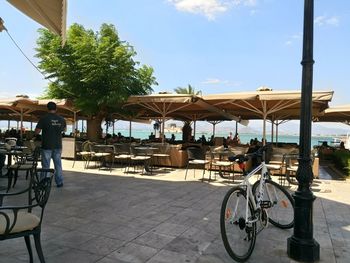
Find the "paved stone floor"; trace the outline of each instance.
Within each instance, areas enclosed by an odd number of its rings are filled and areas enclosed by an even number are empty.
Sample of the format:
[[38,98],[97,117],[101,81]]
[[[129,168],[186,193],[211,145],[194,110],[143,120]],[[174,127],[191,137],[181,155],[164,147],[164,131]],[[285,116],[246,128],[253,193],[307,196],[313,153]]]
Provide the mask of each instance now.
[[[73,170],[71,161],[64,160],[65,183],[63,188],[52,187],[51,195],[45,213],[42,232],[42,242],[46,262],[69,263],[88,263],[92,262],[105,263],[145,262],[150,263],[192,263],[218,263],[233,262],[226,252],[221,241],[219,223],[219,211],[224,194],[233,184],[238,184],[239,180],[234,183],[220,179],[214,182],[200,181],[201,173],[197,171],[195,179],[189,171],[188,180],[184,181],[184,170],[168,170],[156,173],[151,176],[135,174],[124,174],[120,168],[111,172],[94,169],[82,169],[82,163],[77,162]],[[321,262],[350,262],[350,180],[333,180],[321,166],[321,178],[314,181],[313,189],[317,198],[314,204],[314,237],[321,244]],[[248,262],[295,262],[288,258],[286,252],[287,240],[292,234],[292,230],[283,230],[270,226],[258,235],[254,252]],[[29,262],[24,239],[0,241],[0,263]],[[16,187],[17,190],[27,182],[22,178]],[[39,262],[35,254],[35,262]],[[0,184],[6,184],[3,180]]]

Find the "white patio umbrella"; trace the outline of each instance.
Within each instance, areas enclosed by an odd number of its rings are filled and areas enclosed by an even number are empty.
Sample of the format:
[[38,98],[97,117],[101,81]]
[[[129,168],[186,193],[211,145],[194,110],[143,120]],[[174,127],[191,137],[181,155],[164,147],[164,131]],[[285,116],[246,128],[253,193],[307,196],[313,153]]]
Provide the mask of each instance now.
[[67,5],[67,0],[6,0],[11,4],[23,13],[54,33],[59,34],[62,38],[62,44],[64,44],[66,37],[66,27]]
[[[267,119],[279,120],[282,119],[300,119],[301,95],[301,91],[283,91],[261,90],[250,92],[241,92],[221,94],[215,94],[203,96],[203,100],[212,105],[234,115],[239,116],[243,119],[263,119],[263,138],[266,139],[266,123]],[[314,91],[312,95],[312,107],[314,116],[318,116],[322,111],[328,107],[328,102],[332,99],[333,91]]]

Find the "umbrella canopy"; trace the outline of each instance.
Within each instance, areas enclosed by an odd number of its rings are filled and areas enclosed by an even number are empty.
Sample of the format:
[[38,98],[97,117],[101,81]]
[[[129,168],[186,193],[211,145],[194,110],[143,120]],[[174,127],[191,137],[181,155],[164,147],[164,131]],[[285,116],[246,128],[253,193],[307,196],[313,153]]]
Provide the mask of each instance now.
[[[273,121],[275,120],[292,119],[300,119],[301,99],[301,91],[283,91],[261,90],[257,91],[207,95],[202,97],[206,102],[229,113],[239,116],[243,119],[264,119],[263,134],[263,138],[266,139],[266,120],[269,119]],[[312,100],[313,102],[312,107],[314,116],[320,115],[322,111],[326,109],[330,100],[332,99],[333,91],[314,91]]]
[[10,98],[0,99],[0,119],[4,120],[35,121],[47,113],[47,108],[46,106],[49,101],[54,101],[57,105],[57,111],[62,117],[66,118],[68,122],[75,122],[76,114],[78,111],[73,106],[71,101],[67,100],[57,100],[53,99],[47,100],[41,100],[31,99],[26,96],[18,96],[14,98]]
[[[150,94],[152,95],[136,96],[130,96],[127,101],[127,103],[123,106],[138,112],[140,117],[155,118],[163,118],[185,120],[193,120],[194,115],[196,120],[232,120],[241,121],[241,119],[216,107],[205,102],[200,96],[187,94]],[[242,120],[242,124],[246,124],[246,122]]]
[[62,37],[62,43],[65,43],[66,29],[67,0],[6,0],[11,4],[19,10],[46,28]]
[[163,123],[161,133],[164,134],[164,124],[166,119],[189,120],[193,121],[200,120],[233,120],[240,121],[242,124],[247,125],[247,121],[242,120],[239,118],[216,107],[205,102],[200,96],[188,94],[150,94],[152,95],[134,96],[130,96],[126,104],[124,107],[131,109],[134,111],[139,113],[139,116],[143,118],[154,119],[161,118]]
[[[255,91],[251,92],[243,92],[220,94],[214,94],[201,97],[208,103],[245,119],[261,119],[265,116],[270,119],[281,119],[280,116],[284,119],[288,118],[299,118],[300,113],[301,93],[300,91]],[[315,91],[313,94],[313,114],[317,116],[321,114],[322,111],[328,107],[328,102],[332,99],[333,91]]]
[[166,119],[189,120],[193,121],[202,120],[234,120],[239,121],[242,125],[247,125],[248,122],[237,117],[230,113],[228,113],[219,108],[209,104],[199,96],[188,94],[150,94],[152,95],[136,96],[130,96],[125,106],[123,107],[129,108],[139,113],[143,118],[154,119],[161,118],[163,123],[161,131],[164,135],[164,123]]
[[333,122],[342,122],[348,124],[350,123],[350,104],[346,104],[348,105],[340,105],[332,107],[329,108],[324,111],[323,114],[314,118],[314,121]]

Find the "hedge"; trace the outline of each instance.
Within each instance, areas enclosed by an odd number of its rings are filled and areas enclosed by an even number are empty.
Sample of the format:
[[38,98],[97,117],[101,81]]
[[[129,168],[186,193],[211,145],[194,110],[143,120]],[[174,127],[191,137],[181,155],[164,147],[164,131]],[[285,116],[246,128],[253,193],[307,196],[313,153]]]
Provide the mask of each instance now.
[[332,155],[332,157],[335,167],[342,171],[348,176],[350,176],[350,153],[349,151],[345,151],[339,150],[337,151],[335,151]]

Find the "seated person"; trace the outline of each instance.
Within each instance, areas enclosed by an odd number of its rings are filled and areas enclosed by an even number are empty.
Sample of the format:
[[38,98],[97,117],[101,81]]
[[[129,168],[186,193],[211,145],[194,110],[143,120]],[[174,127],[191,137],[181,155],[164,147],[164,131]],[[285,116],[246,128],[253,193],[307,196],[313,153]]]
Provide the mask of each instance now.
[[345,143],[342,141],[341,140],[339,147],[340,148],[337,150],[341,151],[345,151],[343,152],[348,151],[349,151],[349,150],[345,148]]
[[240,140],[238,133],[237,132],[232,140],[232,143],[231,144],[235,145],[239,145],[241,143]]
[[172,134],[171,137],[170,142],[175,142],[175,138],[176,139],[174,134]]
[[199,138],[199,142],[204,143],[208,142],[207,141],[205,135],[204,134]]
[[152,131],[151,134],[149,136],[149,140],[154,140],[155,138],[155,136]]
[[343,141],[341,141],[339,147],[341,149],[345,149],[345,146]]
[[232,132],[230,132],[228,137],[226,139],[226,144],[229,145],[230,145],[233,140]]

